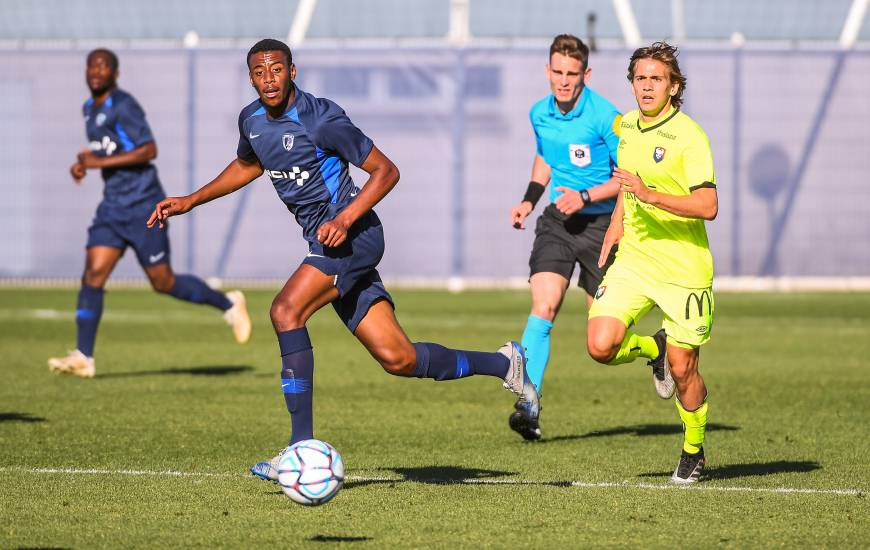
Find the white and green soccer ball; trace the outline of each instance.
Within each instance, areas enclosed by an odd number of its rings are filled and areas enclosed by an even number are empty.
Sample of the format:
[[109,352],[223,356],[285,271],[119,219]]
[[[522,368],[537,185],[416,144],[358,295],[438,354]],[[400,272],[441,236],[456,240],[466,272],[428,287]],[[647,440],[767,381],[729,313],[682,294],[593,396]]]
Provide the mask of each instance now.
[[343,486],[344,476],[344,463],[338,451],[328,443],[314,439],[298,441],[283,452],[278,467],[278,481],[283,491],[292,501],[309,506],[321,505],[332,499]]

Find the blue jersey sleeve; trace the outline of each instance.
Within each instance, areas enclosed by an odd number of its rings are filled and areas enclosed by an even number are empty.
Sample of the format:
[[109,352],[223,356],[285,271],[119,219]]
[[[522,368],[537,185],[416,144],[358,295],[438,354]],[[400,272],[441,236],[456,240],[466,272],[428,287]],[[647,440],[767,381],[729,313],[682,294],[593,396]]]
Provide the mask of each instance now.
[[254,151],[251,145],[248,137],[245,133],[244,126],[244,122],[248,117],[245,109],[240,113],[238,122],[239,132],[239,139],[237,147],[237,157],[247,161],[256,161],[258,160]]
[[116,111],[116,124],[115,131],[121,141],[125,151],[130,151],[146,144],[155,141],[150,129],[146,120],[144,111],[135,99],[131,96],[127,95],[117,106]]
[[536,144],[536,155],[543,158],[542,140],[537,127],[535,118],[535,106],[530,111],[529,116],[530,122],[534,132]]
[[318,106],[317,126],[315,140],[315,145],[328,154],[335,155],[358,167],[362,165],[373,148],[373,141],[354,125],[344,111],[337,105],[329,100],[321,99]]

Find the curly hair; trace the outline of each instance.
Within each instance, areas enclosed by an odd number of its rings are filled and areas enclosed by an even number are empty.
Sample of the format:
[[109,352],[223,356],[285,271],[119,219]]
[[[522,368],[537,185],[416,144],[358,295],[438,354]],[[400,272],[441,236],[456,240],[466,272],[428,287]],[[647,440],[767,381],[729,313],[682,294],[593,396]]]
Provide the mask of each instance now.
[[682,96],[686,88],[687,80],[681,71],[677,60],[678,54],[678,48],[662,41],[658,41],[649,46],[636,49],[632,55],[628,69],[628,73],[627,77],[630,82],[633,81],[636,65],[637,62],[642,59],[653,59],[664,63],[669,69],[669,76],[671,83],[678,83],[679,87],[676,93],[671,99],[671,103],[678,109],[682,103]]

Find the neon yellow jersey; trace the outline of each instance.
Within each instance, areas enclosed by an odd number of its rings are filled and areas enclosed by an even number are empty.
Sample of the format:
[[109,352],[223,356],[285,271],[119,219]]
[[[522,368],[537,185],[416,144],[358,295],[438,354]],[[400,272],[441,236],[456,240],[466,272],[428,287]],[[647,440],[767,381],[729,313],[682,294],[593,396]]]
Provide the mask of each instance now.
[[[716,183],[710,146],[707,134],[691,118],[672,107],[670,112],[660,121],[645,128],[639,119],[639,111],[635,110],[625,115],[620,123],[620,141],[618,147],[618,167],[639,175],[649,188],[662,193],[684,196],[701,187],[715,187]],[[624,235],[619,244],[616,261],[628,262],[631,267],[660,281],[690,288],[707,288],[712,284],[713,266],[704,220],[682,217],[637,200],[633,194],[625,192],[623,196],[624,206]]]

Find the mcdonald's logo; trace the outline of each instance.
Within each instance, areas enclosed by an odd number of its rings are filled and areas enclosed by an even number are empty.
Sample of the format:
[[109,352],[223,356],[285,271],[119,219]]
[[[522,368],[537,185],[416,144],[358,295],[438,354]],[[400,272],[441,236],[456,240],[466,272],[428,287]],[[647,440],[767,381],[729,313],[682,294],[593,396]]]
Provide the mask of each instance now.
[[699,317],[703,316],[704,301],[706,301],[709,314],[712,314],[713,303],[712,302],[712,298],[710,294],[706,289],[699,294],[692,292],[690,293],[687,299],[685,309],[685,318],[690,320],[690,313],[693,300],[697,308]]

